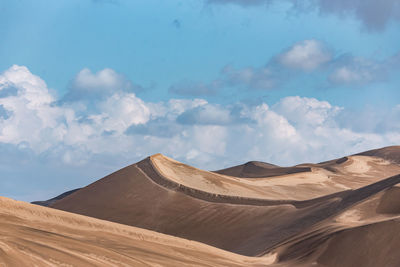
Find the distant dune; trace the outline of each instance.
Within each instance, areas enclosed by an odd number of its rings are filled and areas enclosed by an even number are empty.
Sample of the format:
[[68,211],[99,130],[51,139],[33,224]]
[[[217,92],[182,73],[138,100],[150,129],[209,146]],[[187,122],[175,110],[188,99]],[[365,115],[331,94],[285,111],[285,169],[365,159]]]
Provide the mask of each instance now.
[[279,167],[279,166],[263,162],[255,161],[251,161],[244,164],[220,170],[214,171],[215,173],[237,177],[244,178],[259,178],[277,176],[288,174],[303,172],[307,172],[311,171],[310,167]]
[[[344,257],[334,256],[339,247],[331,245],[341,238],[346,241],[343,246],[355,247],[358,241],[352,237],[364,229],[368,228],[372,221],[374,225],[390,225],[396,230],[398,209],[397,204],[389,205],[388,198],[397,203],[396,197],[391,196],[400,180],[400,166],[396,160],[400,154],[400,147],[391,147],[378,150],[372,154],[359,154],[316,164],[302,164],[292,167],[284,167],[280,176],[267,172],[281,167],[259,162],[234,167],[230,177],[226,171],[208,172],[181,163],[160,154],[155,155],[118,171],[52,204],[54,208],[155,231],[200,242],[245,256],[263,257],[265,255],[276,257],[275,265],[306,265],[314,262],[330,266],[353,266],[357,263]],[[343,220],[354,207],[367,203],[378,196],[382,197],[376,200],[378,209],[357,224],[350,220]],[[390,242],[385,238],[390,238],[393,234],[380,233],[384,227],[370,226],[383,239],[378,242]],[[360,266],[379,266],[379,263],[390,264],[380,266],[398,266],[378,257],[373,265]],[[365,249],[381,249],[372,242],[364,241]],[[389,214],[381,212],[386,209],[394,211]],[[244,174],[248,173],[250,177],[237,178]],[[264,170],[266,177],[258,177]],[[340,224],[333,218],[342,218]],[[338,259],[329,259],[329,254]],[[339,253],[350,253],[348,249]],[[365,251],[360,247],[358,253]]]
[[372,156],[384,159],[394,163],[400,164],[400,146],[390,146],[392,147],[387,147],[379,149],[370,150],[365,152],[359,153],[358,155],[368,156]]
[[55,197],[48,200],[42,201],[33,201],[32,204],[34,204],[42,206],[49,206],[57,201],[62,199],[71,194],[79,190],[80,188],[76,189],[74,189],[63,193]]

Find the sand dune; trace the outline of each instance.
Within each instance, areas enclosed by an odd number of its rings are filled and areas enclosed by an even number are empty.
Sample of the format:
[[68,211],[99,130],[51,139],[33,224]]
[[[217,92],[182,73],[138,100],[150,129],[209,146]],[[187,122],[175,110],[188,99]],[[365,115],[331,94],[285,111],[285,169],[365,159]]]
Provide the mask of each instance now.
[[62,199],[75,192],[79,190],[80,188],[76,189],[74,189],[63,193],[55,197],[48,200],[42,201],[33,201],[32,204],[34,204],[42,206],[49,206],[57,201]]
[[231,253],[199,243],[141,229],[56,210],[0,197],[0,266],[136,266],[265,266],[271,262],[271,257],[251,258]]
[[337,215],[322,221],[305,231],[293,237],[282,243],[270,252],[277,256],[276,262],[280,262],[285,266],[339,266],[343,267],[352,266],[364,266],[368,267],[383,266],[400,266],[400,258],[397,251],[400,244],[400,203],[399,199],[400,195],[400,188],[395,186],[382,191],[347,209],[343,212]]
[[[157,176],[148,159],[137,164],[129,166],[98,181],[51,205],[55,208],[98,218],[152,230],[201,242],[246,255],[253,255],[262,251],[263,238],[259,234],[259,230],[269,233],[271,228],[287,215],[287,212],[296,210],[293,205],[264,206],[235,204],[229,203],[230,199],[220,199],[216,197],[208,201],[210,195],[202,195],[175,184],[167,184],[168,180]],[[236,198],[239,204],[243,200]],[[259,247],[260,251],[254,249]]]
[[253,179],[244,179],[201,170],[181,163],[162,155],[158,154],[149,158],[152,165],[161,176],[180,185],[197,190],[208,192],[213,194],[251,198],[274,200],[304,200],[323,196],[345,190],[358,188],[395,174],[400,173],[400,166],[379,158],[366,156],[353,156],[346,158],[346,161],[337,161],[318,164],[303,164],[299,167],[282,168],[286,172],[290,172],[287,170],[293,168],[292,173],[278,176]]
[[279,167],[279,166],[263,162],[251,161],[244,164],[220,170],[214,171],[216,173],[243,178],[252,178],[269,177],[295,173],[302,172],[308,172],[312,170],[308,167]]
[[326,218],[308,229],[278,244],[267,253],[256,257],[247,257],[225,251],[199,243],[138,228],[114,223],[29,204],[0,197],[0,264],[7,266],[273,266],[277,267],[292,266],[399,266],[400,262],[397,252],[400,240],[397,234],[400,229],[400,204],[398,200],[400,188],[391,186],[399,181],[399,177],[395,176],[345,196],[334,202],[356,200],[356,204],[344,209],[335,216]]
[[389,146],[391,147],[387,147],[378,149],[371,150],[357,154],[359,155],[368,156],[372,156],[384,159],[394,163],[400,164],[400,146]]
[[[295,167],[310,168],[310,171],[293,173],[273,177],[241,178],[200,170],[158,154],[127,167],[108,176],[50,205],[55,208],[107,220],[152,230],[167,234],[197,241],[239,254],[249,256],[277,255],[279,265],[291,260],[284,252],[284,245],[293,238],[304,235],[322,223],[324,229],[336,229],[337,225],[328,221],[332,218],[340,215],[350,218],[341,229],[348,229],[361,226],[353,222],[357,214],[349,209],[400,183],[400,166],[392,161],[380,157],[356,155],[317,164],[302,164]],[[317,244],[324,243],[317,238]]]

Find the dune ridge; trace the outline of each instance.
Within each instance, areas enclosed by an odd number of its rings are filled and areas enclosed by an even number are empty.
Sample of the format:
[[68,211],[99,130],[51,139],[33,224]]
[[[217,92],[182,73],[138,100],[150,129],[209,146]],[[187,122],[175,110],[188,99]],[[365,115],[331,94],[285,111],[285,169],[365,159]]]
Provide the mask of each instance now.
[[251,161],[244,164],[226,168],[224,169],[213,171],[216,173],[231,176],[242,178],[260,178],[278,176],[302,172],[307,172],[311,171],[311,167],[282,167],[272,164],[263,162],[255,161]]
[[[150,253],[161,254],[159,264],[162,260],[180,265],[207,266],[272,266],[276,267],[291,266],[400,266],[400,261],[395,250],[400,239],[397,234],[400,229],[400,165],[396,160],[400,153],[400,147],[389,147],[348,156],[319,163],[304,163],[289,168],[258,162],[233,167],[230,174],[206,171],[184,164],[160,154],[153,155],[135,164],[130,165],[70,194],[62,195],[49,204],[53,208],[122,224],[129,228],[151,230],[157,244],[153,249],[136,248],[146,253],[131,257],[147,264]],[[177,259],[174,253],[168,254],[170,238],[166,243],[157,242],[158,234],[169,235],[184,241],[200,242],[213,251],[194,255],[191,247],[183,253],[189,253],[190,258]],[[221,258],[202,261],[204,256],[220,254]],[[230,262],[226,261],[225,255],[230,258]]]
[[[238,196],[251,199],[284,200],[306,200],[324,196],[338,192],[358,188],[396,174],[400,172],[400,166],[378,158],[365,156],[354,156],[348,157],[345,161],[339,160],[317,164],[305,164],[297,165],[311,171],[294,172],[294,173],[271,177],[266,177],[254,179],[248,179],[229,176],[201,170],[181,163],[159,154],[155,154],[149,158],[152,168],[161,176],[165,179],[180,185],[200,191],[206,191],[214,195]],[[373,170],[369,170],[371,165],[375,165]],[[364,171],[362,167],[368,168]]]
[[[203,171],[157,154],[114,173],[53,204],[55,208],[152,230],[167,234],[198,241],[232,252],[248,256],[260,256],[270,253],[275,247],[319,223],[344,212],[349,208],[398,183],[400,179],[400,166],[383,159],[369,156],[353,156],[316,164],[302,164],[297,166],[309,166],[312,172],[294,173],[280,176],[252,179],[240,178]],[[249,197],[251,190],[258,187],[259,198]],[[288,198],[286,192],[290,192],[291,196],[303,195],[299,198]],[[238,194],[235,193],[243,188],[247,189]],[[317,190],[324,186],[322,193]],[[207,187],[209,179],[211,184]]]

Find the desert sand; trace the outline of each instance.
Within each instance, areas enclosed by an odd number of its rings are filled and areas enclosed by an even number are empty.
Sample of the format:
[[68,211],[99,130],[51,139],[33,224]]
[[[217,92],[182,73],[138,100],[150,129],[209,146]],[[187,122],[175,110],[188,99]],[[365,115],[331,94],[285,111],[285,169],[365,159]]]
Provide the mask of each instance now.
[[[255,179],[242,179],[245,178],[254,178],[254,176],[238,178],[221,174],[226,172],[222,171],[212,172],[203,171],[181,163],[162,155],[158,154],[150,157],[150,160],[155,169],[164,177],[180,185],[193,189],[219,195],[238,196],[242,197],[275,200],[304,200],[319,197],[341,191],[358,188],[392,175],[400,173],[400,166],[383,159],[369,156],[352,156],[348,157],[343,161],[321,164],[304,164],[300,167],[298,166],[282,168],[277,167],[273,168],[266,168],[266,176]],[[287,173],[280,175],[276,175],[277,170],[270,176],[270,170],[281,169],[281,173]],[[252,173],[248,171],[246,172],[251,175]],[[245,163],[244,168],[247,167]]]
[[142,229],[101,220],[48,208],[0,197],[0,266],[141,266],[259,266],[267,264],[272,260],[265,258],[251,258],[228,252],[203,244]]
[[[26,259],[26,252],[20,252],[21,248],[32,252],[39,249],[35,242],[15,245],[22,235],[30,234],[45,244],[50,238],[67,240],[60,249],[65,260],[60,256],[57,261],[74,265],[73,260],[83,260],[75,265],[97,260],[93,265],[107,265],[110,258],[117,266],[146,264],[164,266],[342,266],[400,266],[400,257],[397,252],[400,242],[400,164],[400,147],[388,147],[315,164],[306,163],[290,167],[283,167],[261,162],[252,162],[213,172],[201,170],[158,154],[126,167],[74,192],[62,195],[49,202],[39,202],[53,209],[2,199],[2,205],[20,205],[21,208],[8,208],[8,212],[2,212],[6,226],[4,234],[12,233],[8,243],[2,240],[1,251],[9,261]],[[35,252],[33,258],[49,261],[42,252]],[[26,220],[25,213],[39,218]],[[91,249],[96,256],[86,256]],[[100,259],[99,254],[108,256]],[[83,248],[73,250],[74,246]]]

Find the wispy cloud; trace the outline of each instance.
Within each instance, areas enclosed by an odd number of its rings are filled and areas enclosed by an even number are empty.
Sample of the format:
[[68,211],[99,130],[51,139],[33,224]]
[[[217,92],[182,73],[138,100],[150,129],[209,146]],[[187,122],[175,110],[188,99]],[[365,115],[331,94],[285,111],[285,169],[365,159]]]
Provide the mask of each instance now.
[[[400,2],[396,0],[335,0],[336,1],[328,0],[307,0],[303,1],[291,0],[285,0],[292,4],[292,9],[302,12],[308,12],[316,9],[321,15],[331,14],[340,17],[352,16],[362,22],[363,26],[370,31],[382,31],[392,21],[400,21]],[[234,4],[246,7],[265,5],[266,6],[279,2],[275,0],[208,0],[207,2],[211,4]]]
[[217,96],[221,94],[225,88],[236,90],[264,90],[281,89],[287,83],[299,77],[310,78],[319,76],[326,80],[326,84],[330,87],[347,86],[357,86],[357,88],[378,82],[383,82],[391,78],[392,74],[396,72],[400,67],[400,53],[379,60],[375,59],[370,59],[350,54],[338,54],[325,43],[321,41],[313,39],[308,39],[297,42],[275,55],[261,67],[252,67],[236,68],[232,65],[225,66],[220,72],[216,79],[210,82],[181,82],[171,86],[170,91],[178,95],[189,96]]
[[400,58],[396,55],[379,60],[375,60],[349,55],[343,55],[336,58],[331,64],[331,71],[328,78],[330,82],[336,85],[366,85],[371,83],[383,81],[389,78],[391,74],[396,72],[396,70],[400,69]]

